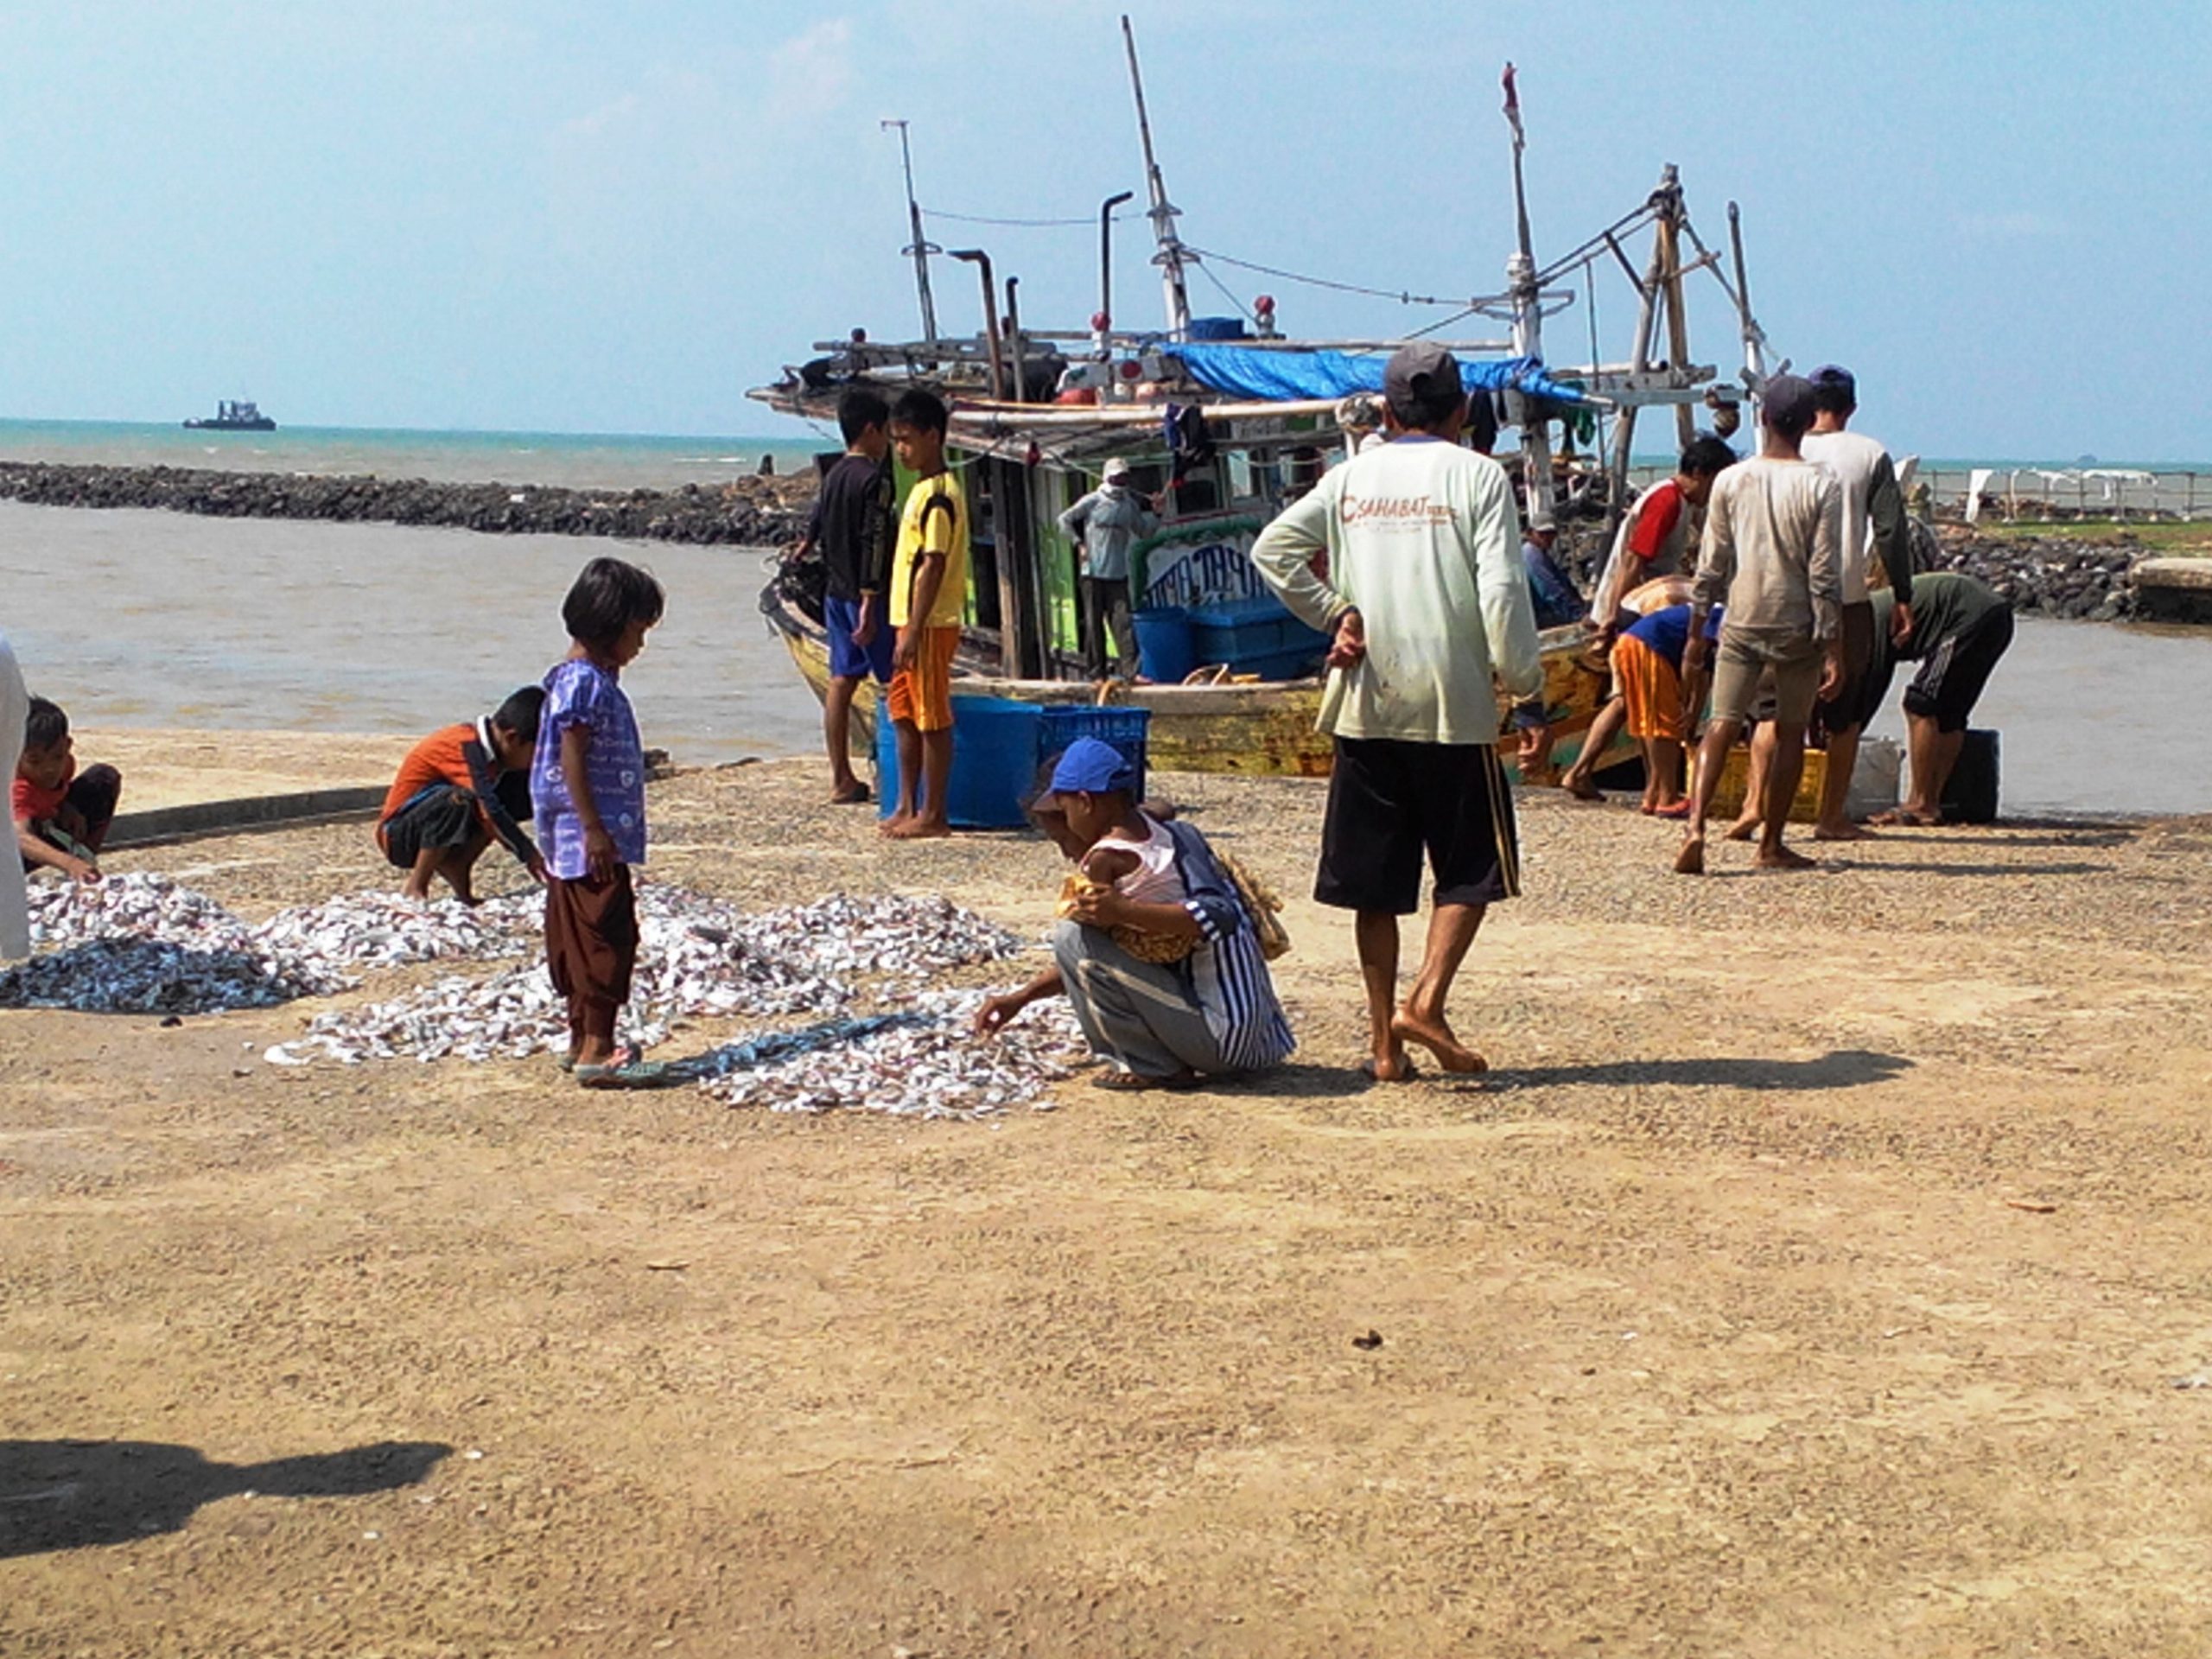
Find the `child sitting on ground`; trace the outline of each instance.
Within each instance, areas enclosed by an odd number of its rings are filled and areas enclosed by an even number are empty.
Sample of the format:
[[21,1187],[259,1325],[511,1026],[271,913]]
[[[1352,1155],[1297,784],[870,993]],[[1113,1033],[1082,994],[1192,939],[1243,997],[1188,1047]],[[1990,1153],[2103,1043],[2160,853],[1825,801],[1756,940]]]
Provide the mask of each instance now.
[[433,733],[414,746],[403,761],[380,812],[376,838],[391,864],[408,872],[402,891],[417,902],[429,897],[434,876],[443,878],[463,905],[474,905],[473,868],[495,835],[536,880],[544,879],[544,862],[519,823],[532,817],[529,777],[545,692],[532,685],[516,690],[490,715]]
[[570,1039],[566,1065],[581,1084],[601,1088],[653,1088],[671,1080],[667,1070],[614,1040],[618,1015],[629,998],[639,937],[631,870],[645,858],[645,757],[633,710],[620,683],[620,672],[642,652],[645,634],[664,614],[664,589],[648,572],[620,560],[601,556],[588,563],[565,599],[562,617],[573,641],[570,652],[549,672],[531,778],[531,796],[545,843],[547,875],[546,942],[550,977],[567,1003]]
[[47,867],[79,881],[92,883],[100,880],[98,856],[117,811],[122,785],[121,773],[113,766],[96,765],[77,772],[68,716],[56,703],[35,696],[29,700],[23,744],[12,783],[12,808],[19,850],[25,872]]

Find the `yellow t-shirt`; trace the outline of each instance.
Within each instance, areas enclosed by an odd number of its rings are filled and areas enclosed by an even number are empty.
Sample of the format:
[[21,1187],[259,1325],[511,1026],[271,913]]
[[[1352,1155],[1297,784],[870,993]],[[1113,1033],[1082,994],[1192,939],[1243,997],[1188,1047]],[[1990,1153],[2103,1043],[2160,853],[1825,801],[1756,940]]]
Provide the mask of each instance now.
[[925,626],[958,628],[963,624],[969,583],[969,542],[968,512],[958,476],[950,469],[917,481],[909,491],[903,508],[893,565],[890,620],[894,627],[908,622],[918,562],[926,554],[943,553],[946,567]]

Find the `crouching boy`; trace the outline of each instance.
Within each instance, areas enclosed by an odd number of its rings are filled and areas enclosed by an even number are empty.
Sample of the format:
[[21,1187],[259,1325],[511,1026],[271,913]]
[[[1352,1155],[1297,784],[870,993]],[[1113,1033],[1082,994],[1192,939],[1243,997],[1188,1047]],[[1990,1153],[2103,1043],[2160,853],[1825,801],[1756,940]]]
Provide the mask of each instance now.
[[545,692],[533,685],[516,690],[492,715],[435,732],[415,745],[403,761],[382,809],[375,834],[391,864],[408,872],[403,890],[411,899],[428,899],[434,877],[442,877],[462,904],[474,905],[473,868],[495,836],[535,879],[543,880],[545,868],[536,847],[519,824],[532,817],[529,776]]
[[1096,1081],[1117,1090],[1179,1089],[1273,1065],[1290,1053],[1294,1041],[1268,974],[1255,923],[1237,887],[1196,828],[1153,818],[1135,801],[1134,770],[1110,745],[1088,737],[1070,745],[1032,811],[1079,868],[1054,938],[1056,965],[1019,990],[990,999],[975,1017],[978,1034],[995,1033],[1035,1001],[1065,994],[1094,1053],[1107,1065]]
[[22,869],[53,868],[74,880],[89,883],[100,880],[98,856],[117,811],[122,785],[121,772],[112,766],[96,765],[77,772],[69,721],[65,711],[48,698],[29,698],[23,741],[12,784],[11,804]]

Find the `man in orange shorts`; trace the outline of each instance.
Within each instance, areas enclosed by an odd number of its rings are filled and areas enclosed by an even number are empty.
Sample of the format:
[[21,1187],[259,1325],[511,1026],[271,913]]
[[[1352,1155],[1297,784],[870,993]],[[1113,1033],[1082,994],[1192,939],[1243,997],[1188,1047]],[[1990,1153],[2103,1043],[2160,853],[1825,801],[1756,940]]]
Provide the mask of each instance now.
[[[1616,639],[1611,662],[1625,707],[1626,728],[1643,749],[1645,779],[1642,810],[1647,815],[1677,820],[1688,817],[1688,803],[1682,788],[1685,744],[1692,730],[1693,702],[1702,699],[1702,688],[1687,696],[1681,677],[1681,664],[1691,624],[1691,606],[1683,604],[1663,607],[1637,620]],[[1706,639],[1716,639],[1726,607],[1716,607],[1707,626]]]
[[890,621],[898,632],[887,711],[895,724],[899,771],[896,810],[881,825],[884,835],[902,839],[949,836],[948,796],[954,745],[950,679],[969,588],[969,539],[968,512],[958,477],[946,467],[944,451],[949,415],[943,401],[926,391],[914,388],[900,395],[891,406],[890,440],[900,465],[917,475],[902,511],[892,572]]

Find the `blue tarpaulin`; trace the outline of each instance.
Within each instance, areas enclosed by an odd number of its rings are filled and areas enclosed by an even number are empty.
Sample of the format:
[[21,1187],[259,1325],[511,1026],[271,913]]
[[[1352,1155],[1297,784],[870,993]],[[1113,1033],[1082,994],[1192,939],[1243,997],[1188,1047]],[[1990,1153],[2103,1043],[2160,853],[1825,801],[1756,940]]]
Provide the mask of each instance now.
[[[1380,354],[1357,355],[1330,350],[1259,349],[1235,344],[1196,341],[1163,344],[1159,350],[1179,359],[1198,383],[1217,391],[1262,401],[1334,399],[1358,391],[1381,392],[1387,358]],[[1459,359],[1463,380],[1470,391],[1514,390],[1561,404],[1581,404],[1586,400],[1580,390],[1551,378],[1538,359]]]

